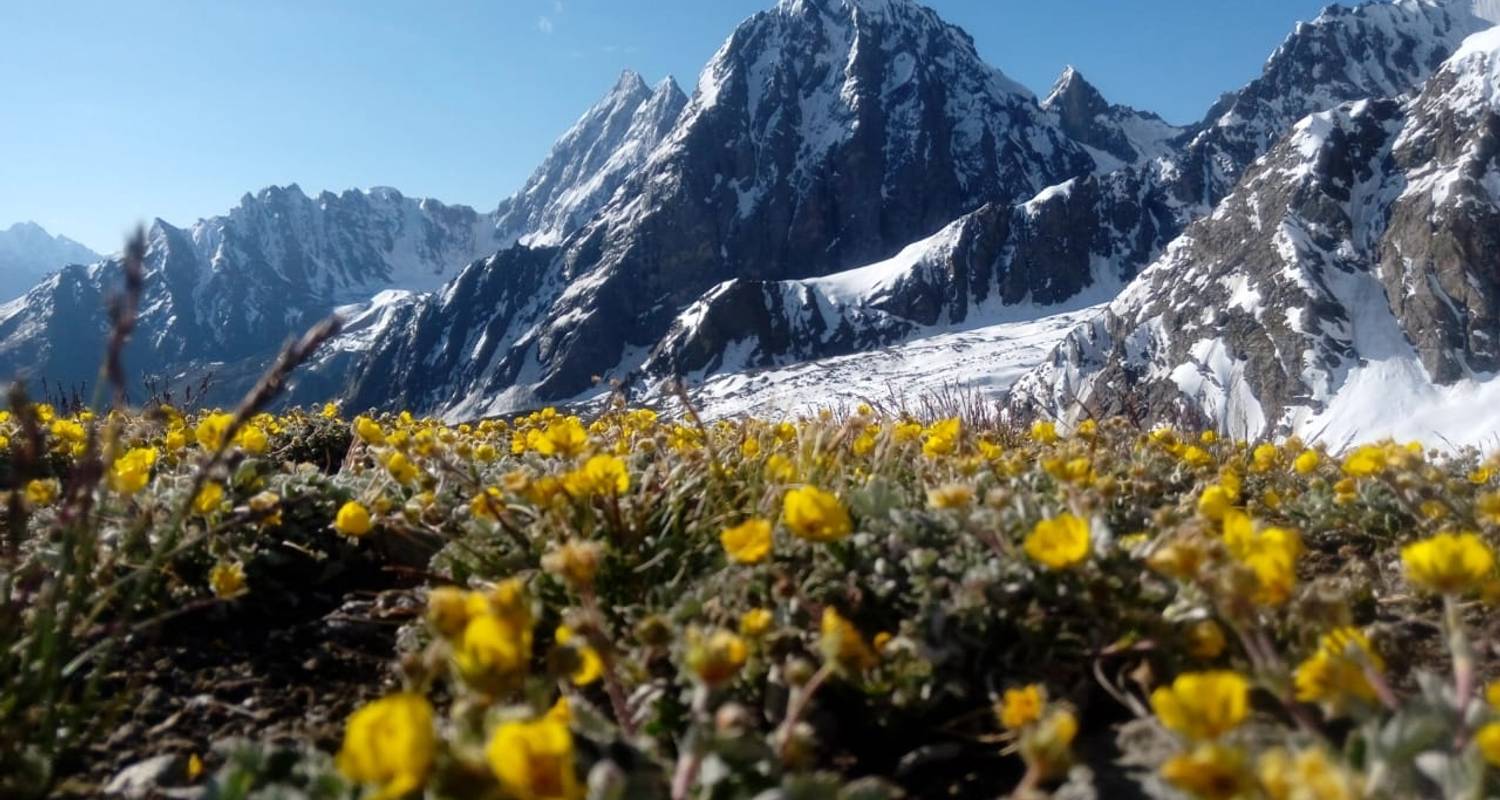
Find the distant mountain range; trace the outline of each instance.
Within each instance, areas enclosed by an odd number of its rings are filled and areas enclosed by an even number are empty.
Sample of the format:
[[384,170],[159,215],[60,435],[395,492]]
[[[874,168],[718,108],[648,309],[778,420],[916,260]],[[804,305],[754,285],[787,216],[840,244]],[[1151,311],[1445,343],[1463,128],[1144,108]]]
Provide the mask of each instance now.
[[[597,397],[613,381],[647,402],[665,399],[665,381],[683,376],[712,411],[797,409],[885,393],[910,395],[942,386],[1003,398],[1013,416],[1123,413],[1148,421],[1197,420],[1249,437],[1271,434],[1463,436],[1450,408],[1486,408],[1500,345],[1500,255],[1495,247],[1500,123],[1499,4],[1493,0],[1397,0],[1330,9],[1294,30],[1255,77],[1186,128],[1110,101],[1070,67],[1041,99],[980,59],[969,36],[913,0],[784,0],[740,25],[712,58],[689,96],[669,79],[653,87],[630,71],[559,140],[525,187],[486,214],[380,189],[309,198],[294,186],[248,195],[234,211],[181,230],[159,221],[151,227],[147,295],[131,365],[175,382],[214,373],[215,398],[225,402],[248,384],[288,334],[336,309],[351,323],[293,387],[292,402],[340,398],[353,408],[409,408],[459,419]],[[99,300],[118,277],[117,263],[65,268],[0,310],[0,370],[69,382],[91,378],[104,322]]]
[[50,273],[68,264],[83,264],[98,261],[101,256],[83,245],[64,236],[54,236],[37,224],[23,221],[0,231],[0,304],[20,296]]

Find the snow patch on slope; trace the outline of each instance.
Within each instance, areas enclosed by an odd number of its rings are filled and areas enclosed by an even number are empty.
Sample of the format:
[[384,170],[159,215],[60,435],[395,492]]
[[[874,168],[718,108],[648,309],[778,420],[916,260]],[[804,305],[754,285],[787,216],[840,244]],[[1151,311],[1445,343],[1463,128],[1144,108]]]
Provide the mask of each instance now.
[[923,398],[946,392],[977,399],[1000,400],[1018,378],[1042,359],[1074,326],[1098,313],[1097,306],[1021,322],[1003,323],[975,329],[935,334],[883,349],[764,370],[716,374],[689,393],[705,415],[715,418],[749,414],[781,417],[867,401],[884,402],[895,400],[915,405]]

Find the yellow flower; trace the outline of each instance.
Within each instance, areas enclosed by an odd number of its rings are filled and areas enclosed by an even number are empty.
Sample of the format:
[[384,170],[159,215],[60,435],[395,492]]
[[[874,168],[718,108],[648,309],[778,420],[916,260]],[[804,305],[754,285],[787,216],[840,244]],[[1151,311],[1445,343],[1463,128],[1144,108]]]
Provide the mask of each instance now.
[[1152,707],[1163,725],[1193,741],[1217,739],[1240,725],[1248,714],[1249,682],[1245,677],[1233,671],[1212,671],[1183,674],[1177,677],[1171,686],[1155,689],[1150,699]]
[[180,428],[175,428],[168,431],[163,442],[165,449],[174,454],[180,453],[186,448],[188,441],[186,432]]
[[68,419],[59,419],[52,422],[50,429],[51,435],[61,443],[70,446],[81,446],[86,438],[86,429],[78,422]]
[[529,617],[521,618],[482,611],[478,613],[471,607],[471,616],[466,625],[454,656],[455,664],[466,681],[483,689],[509,685],[524,674],[530,662],[532,639]]
[[25,489],[25,496],[28,503],[33,507],[44,507],[53,504],[60,494],[60,483],[55,479],[34,479],[27,483]]
[[1294,468],[1297,474],[1302,475],[1307,475],[1316,471],[1320,464],[1321,458],[1318,452],[1311,450],[1307,450],[1298,455],[1294,462]]
[[230,425],[234,419],[233,415],[216,411],[204,417],[195,428],[195,438],[199,445],[206,450],[216,451],[222,448],[225,443],[224,439]]
[[1223,536],[1225,544],[1231,555],[1254,574],[1257,586],[1253,600],[1263,605],[1273,606],[1280,605],[1290,598],[1296,579],[1296,562],[1302,551],[1301,537],[1294,531],[1273,527],[1256,530],[1249,516],[1237,510],[1230,510],[1223,518]]
[[966,508],[973,504],[975,496],[974,489],[966,484],[954,483],[931,489],[927,493],[927,500],[930,508],[941,510],[949,510]]
[[1484,486],[1490,482],[1494,474],[1494,470],[1488,467],[1480,467],[1471,471],[1468,475],[1468,479],[1470,483],[1476,486]]
[[575,642],[576,636],[570,627],[561,624],[555,629],[554,639],[558,645],[572,648],[578,659],[578,664],[571,676],[572,683],[577,686],[587,686],[597,681],[602,677],[604,669],[602,660],[597,651],[585,642]]
[[912,441],[921,436],[923,429],[922,424],[909,420],[904,420],[896,425],[893,431],[894,438],[898,442],[907,442]]
[[1187,794],[1202,800],[1229,800],[1247,796],[1252,788],[1253,779],[1249,772],[1246,755],[1241,749],[1213,743],[1199,745],[1189,752],[1176,755],[1167,760],[1160,768],[1160,774],[1167,783]]
[[232,563],[220,562],[211,569],[209,577],[210,586],[215,595],[220,598],[228,598],[240,593],[245,584],[245,576],[242,566],[238,563]]
[[347,501],[338,511],[333,526],[338,532],[346,536],[357,538],[367,535],[373,528],[369,511],[359,501]]
[[765,464],[766,475],[774,482],[787,482],[795,479],[797,472],[796,468],[792,461],[780,453],[775,453],[768,458]]
[[1177,541],[1171,541],[1156,549],[1147,556],[1146,562],[1149,567],[1159,573],[1181,580],[1189,580],[1196,577],[1207,556],[1204,549],[1196,539],[1185,538]]
[[269,447],[269,439],[265,431],[255,425],[246,425],[235,435],[235,443],[246,452],[253,455],[257,455],[265,453]]
[[604,555],[604,547],[597,542],[575,539],[571,539],[542,557],[542,566],[545,571],[563,578],[569,585],[579,590],[585,590],[592,587]]
[[1341,626],[1320,637],[1318,649],[1298,666],[1294,673],[1294,685],[1298,702],[1322,702],[1339,711],[1351,700],[1369,703],[1378,697],[1367,675],[1367,669],[1379,672],[1384,669],[1384,662],[1374,651],[1367,637],[1356,628]]
[[549,714],[533,721],[510,721],[501,723],[495,731],[486,749],[486,757],[492,771],[508,796],[520,800],[577,800],[585,794],[577,777],[572,736],[563,714]]
[[547,426],[533,441],[528,435],[528,442],[537,452],[547,456],[573,457],[581,453],[587,445],[587,432],[578,418],[569,416],[551,421]]
[[496,522],[506,507],[501,490],[496,487],[488,487],[471,499],[469,505],[470,513],[477,518]]
[[113,490],[124,495],[133,495],[145,487],[150,480],[151,470],[158,457],[158,451],[153,447],[132,449],[123,456],[115,460],[111,467],[109,478],[110,485]]
[[1025,539],[1023,545],[1026,554],[1034,560],[1053,570],[1062,570],[1078,565],[1087,559],[1090,553],[1090,531],[1088,522],[1070,513],[1065,513],[1057,517],[1039,522]]
[[770,610],[762,608],[756,608],[746,611],[741,617],[739,623],[739,630],[742,635],[753,638],[759,638],[769,631],[774,622],[774,616]]
[[1491,722],[1481,727],[1476,733],[1475,742],[1482,756],[1491,766],[1500,767],[1500,722]]
[[1352,477],[1368,477],[1384,471],[1389,464],[1388,447],[1381,445],[1370,445],[1359,448],[1346,457],[1343,464],[1343,472]]
[[597,455],[588,459],[582,467],[567,474],[564,478],[564,485],[569,494],[581,498],[599,496],[618,496],[628,491],[630,484],[630,477],[624,462],[615,456],[607,455]]
[[1001,725],[1009,730],[1017,730],[1041,719],[1042,712],[1046,704],[1046,692],[1044,687],[1038,684],[1032,684],[1019,688],[1007,689],[1003,695],[998,714]]
[[1001,457],[1004,452],[1004,448],[999,444],[989,441],[981,439],[977,444],[980,455],[984,460],[993,462]]
[[1226,488],[1216,484],[1206,488],[1200,496],[1198,504],[1199,513],[1209,520],[1218,521],[1223,519],[1226,513],[1233,509],[1234,499]]
[[206,482],[199,490],[195,496],[193,503],[194,510],[201,515],[208,515],[218,510],[223,501],[225,494],[224,486],[216,482]]
[[1030,437],[1035,441],[1042,444],[1051,444],[1059,439],[1057,431],[1056,424],[1050,421],[1042,421],[1040,420],[1033,423],[1030,429]]
[[957,449],[961,433],[961,421],[955,417],[935,423],[927,431],[923,447],[923,454],[929,458],[935,458],[953,454]]
[[738,673],[748,658],[748,648],[744,640],[734,633],[726,630],[717,630],[708,635],[695,628],[688,631],[686,650],[686,662],[697,678],[709,687],[717,687],[733,679]]
[[798,537],[816,542],[831,542],[845,538],[852,530],[852,522],[849,514],[837,497],[832,494],[812,486],[804,486],[788,491],[783,501],[783,519],[790,531]]
[[1465,532],[1457,534],[1445,533],[1408,545],[1402,549],[1401,554],[1408,581],[1421,588],[1444,594],[1459,594],[1478,588],[1494,570],[1495,561],[1492,549],[1476,533]]
[[417,481],[421,474],[419,468],[404,454],[398,451],[394,451],[386,458],[384,463],[388,472],[396,482],[402,485],[410,485]]
[[1269,471],[1276,466],[1280,458],[1280,449],[1274,444],[1266,443],[1257,446],[1252,452],[1252,471],[1260,473]]
[[760,518],[752,518],[739,525],[724,529],[720,537],[722,546],[731,559],[742,564],[752,565],[764,561],[772,551],[773,545],[772,525],[770,521]]
[[347,722],[343,744],[335,762],[339,771],[352,782],[380,786],[379,798],[398,798],[418,790],[425,784],[438,745],[434,729],[434,712],[425,697],[412,693],[399,693],[369,703],[352,714]]
[[879,663],[878,657],[855,626],[829,605],[823,611],[820,627],[820,645],[825,659],[846,671],[858,673],[872,668]]
[[380,424],[366,416],[357,416],[354,422],[355,433],[365,443],[374,446],[379,446],[386,444],[386,436]]
[[471,601],[470,593],[458,587],[445,586],[433,588],[429,594],[426,615],[428,623],[440,636],[451,639],[460,635],[469,621]]
[[1182,461],[1190,466],[1197,467],[1202,467],[1207,466],[1213,463],[1213,456],[1205,450],[1196,446],[1187,446],[1180,452],[1179,457]]
[[338,419],[340,411],[338,404],[330,402],[324,405],[321,410],[321,416],[325,419]]
[[1480,521],[1490,525],[1500,526],[1500,492],[1480,494],[1476,502],[1476,512]]
[[1262,789],[1270,800],[1357,800],[1366,796],[1362,780],[1338,764],[1322,749],[1314,748],[1291,754],[1278,747],[1263,754],[1257,763],[1257,771]]
[[1072,759],[1071,745],[1078,731],[1078,723],[1075,715],[1069,709],[1058,709],[1048,714],[1037,723],[1023,730],[1019,748],[1023,761],[1047,780],[1059,777],[1065,773]]

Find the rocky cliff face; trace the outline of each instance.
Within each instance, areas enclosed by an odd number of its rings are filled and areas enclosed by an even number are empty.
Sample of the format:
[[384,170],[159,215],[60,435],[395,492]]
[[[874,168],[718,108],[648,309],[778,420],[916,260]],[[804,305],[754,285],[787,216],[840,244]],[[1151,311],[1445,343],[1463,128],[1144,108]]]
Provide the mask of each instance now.
[[988,204],[886,261],[820,278],[784,281],[733,280],[716,287],[682,313],[644,366],[646,376],[656,378],[770,367],[884,347],[918,337],[1043,316],[1107,300],[1177,232],[1172,210],[1154,194],[1155,186],[1135,171],[1120,171],[1100,179],[1089,175],[1049,188],[1022,204]]
[[1342,430],[1350,419],[1367,420],[1371,407],[1418,414],[1416,399],[1442,400],[1436,387],[1488,382],[1497,365],[1500,257],[1495,250],[1500,194],[1500,30],[1490,30],[1470,38],[1413,99],[1358,102],[1308,118],[1256,165],[1211,217],[1193,226],[1098,318],[1072,332],[1048,361],[1017,383],[1011,402],[1016,414],[1125,413],[1148,420],[1205,419],[1239,435]]

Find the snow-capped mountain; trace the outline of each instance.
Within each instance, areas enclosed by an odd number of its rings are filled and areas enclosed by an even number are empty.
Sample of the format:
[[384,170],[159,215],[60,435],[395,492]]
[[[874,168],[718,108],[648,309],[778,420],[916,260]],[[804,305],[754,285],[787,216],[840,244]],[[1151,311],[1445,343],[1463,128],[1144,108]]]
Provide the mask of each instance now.
[[[147,275],[138,328],[128,355],[132,371],[182,381],[213,371],[220,397],[234,398],[287,339],[341,305],[365,302],[385,288],[425,291],[438,287],[464,264],[493,248],[491,219],[468,208],[408,198],[389,188],[308,196],[294,185],[245,196],[232,212],[180,229],[157,219],[148,232]],[[42,378],[67,385],[92,382],[98,370],[107,322],[104,299],[119,285],[119,262],[108,260],[85,266],[68,266],[0,309],[0,373]]]
[[532,246],[556,245],[587,222],[644,162],[671,129],[688,99],[670,76],[652,90],[637,72],[626,70],[612,90],[557,141],[539,168],[516,194],[502,202],[496,212],[496,241],[504,247],[516,242]]
[[738,279],[720,284],[682,312],[644,367],[649,378],[706,375],[776,366],[882,348],[918,338],[1043,317],[1108,300],[1177,233],[1173,212],[1137,172],[1125,169],[1102,178],[1083,176],[1049,188],[1020,204],[988,204],[882,262],[821,277],[781,281]]
[[1175,157],[1179,151],[1179,140],[1187,133],[1187,129],[1171,125],[1153,113],[1111,103],[1073,67],[1068,66],[1042,103],[1042,108],[1056,117],[1061,128],[1074,140],[1090,149],[1102,172],[1112,172],[1123,166],[1143,166],[1155,160]]
[[[867,352],[871,374],[881,376],[893,353],[935,350],[929,345],[962,332],[966,351],[993,350],[997,374],[1018,377],[1026,350],[1004,346],[1022,324],[1105,300],[1196,217],[1206,213],[1211,198],[1198,196],[1182,167],[1213,151],[1225,175],[1236,175],[1295,124],[1297,110],[1322,108],[1372,92],[1403,94],[1417,88],[1466,33],[1489,24],[1483,4],[1402,0],[1350,10],[1332,7],[1313,22],[1299,27],[1268,61],[1265,72],[1194,130],[1182,132],[1145,113],[1109,103],[1073,69],[1067,69],[1043,104],[1068,134],[1088,148],[1105,175],[1093,183],[1080,179],[1045,191],[1035,200],[1001,212],[991,207],[975,213],[928,242],[918,243],[890,261],[813,281],[767,282],[740,280],[717,287],[682,315],[647,364],[649,375],[681,374],[705,382],[706,398],[718,402],[730,384],[754,396],[731,402],[753,408],[762,398],[783,396],[782,380],[798,383],[836,362],[841,373],[850,374]],[[991,396],[1005,392],[1009,380],[970,378],[966,386]],[[1024,338],[1035,347],[1060,326],[1025,327]],[[1340,57],[1319,62],[1317,55],[1336,44]],[[903,381],[916,393],[930,387],[925,381]],[[986,292],[986,281],[1002,281],[1000,292]],[[1287,95],[1266,101],[1278,85]],[[1231,152],[1222,146],[1231,139],[1240,145]],[[735,381],[734,372],[755,373]],[[1253,128],[1263,140],[1245,136]]]
[[1245,169],[1307,115],[1330,109],[1341,103],[1370,98],[1393,98],[1416,90],[1467,36],[1500,21],[1500,5],[1494,0],[1394,0],[1353,6],[1331,5],[1311,22],[1299,24],[1267,61],[1261,76],[1240,90],[1224,96],[1193,131],[1175,168],[1178,199],[1197,207],[1198,215],[1216,205],[1238,182]]
[[507,253],[475,265],[376,347],[370,366],[357,376],[351,393],[353,405],[405,406],[463,415],[501,411],[590,391],[595,376],[624,376],[640,365],[683,310],[725,279],[783,280],[814,277],[883,259],[987,203],[1013,204],[1097,167],[1086,150],[1066,136],[1030,93],[981,60],[968,36],[911,0],[786,0],[740,25],[705,68],[690,101],[661,145],[591,222],[556,248]]
[[22,221],[0,231],[0,303],[19,296],[50,273],[70,264],[86,264],[99,260],[101,256],[79,243],[61,235],[54,236],[35,223]]
[[1500,28],[1471,36],[1414,98],[1362,101],[1308,117],[1251,170],[1211,217],[1193,226],[1099,317],[1072,331],[1046,362],[1017,383],[1011,403],[1016,413],[1125,413],[1151,420],[1206,419],[1242,437],[1294,431],[1339,442],[1388,433],[1431,440],[1476,441],[1497,430],[1496,402],[1500,397],[1500,216]]

